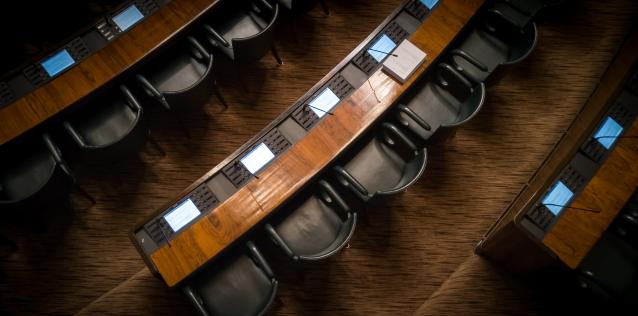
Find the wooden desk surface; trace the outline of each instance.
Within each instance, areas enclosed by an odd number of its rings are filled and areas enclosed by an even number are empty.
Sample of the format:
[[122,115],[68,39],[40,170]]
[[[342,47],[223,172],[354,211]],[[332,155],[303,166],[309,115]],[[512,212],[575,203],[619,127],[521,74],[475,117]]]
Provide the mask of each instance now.
[[115,78],[153,52],[218,3],[221,0],[172,0],[134,27],[94,54],[51,81],[12,103],[0,109],[0,145],[9,141],[71,106]]
[[576,268],[615,218],[619,212],[624,206],[638,186],[638,134],[638,119],[624,135],[631,138],[619,138],[617,144],[607,159],[590,182],[571,204],[572,207],[596,210],[598,213],[566,209],[560,219],[550,231],[544,236],[543,243],[557,255],[565,263],[571,268]]
[[409,39],[413,43],[427,53],[428,59],[405,84],[399,84],[380,70],[373,74],[369,81],[371,85],[365,84],[342,102],[335,110],[333,115],[323,120],[301,140],[260,173],[259,179],[254,179],[215,209],[181,232],[171,241],[170,246],[164,245],[150,255],[150,259],[168,286],[174,286],[218,254],[277,208],[320,172],[380,118],[394,103],[432,64],[480,8],[485,0],[444,0],[440,4]]

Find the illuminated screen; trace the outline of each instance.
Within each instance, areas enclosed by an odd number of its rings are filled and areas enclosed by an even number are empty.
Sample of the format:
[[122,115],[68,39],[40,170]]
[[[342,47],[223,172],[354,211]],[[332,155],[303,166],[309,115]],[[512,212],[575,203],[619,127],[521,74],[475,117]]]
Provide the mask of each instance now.
[[54,76],[73,65],[75,61],[71,56],[66,49],[61,51],[41,62],[41,66],[43,67],[50,77]]
[[573,196],[574,194],[562,181],[558,181],[547,195],[542,202],[554,215],[558,215],[562,210],[564,205],[568,205],[567,204]]
[[199,215],[200,211],[192,201],[191,199],[187,199],[181,203],[166,215],[163,217],[170,226],[174,232],[176,232],[183,227],[189,223]]
[[274,158],[274,154],[270,150],[264,143],[262,143],[247,154],[240,160],[242,164],[246,167],[248,171],[254,174],[258,171],[265,165]]
[[422,4],[429,8],[427,9],[432,9],[439,1],[440,0],[420,0]]
[[323,116],[333,108],[340,100],[329,87],[320,92],[322,93],[314,99],[309,103],[310,107],[314,112],[317,116],[321,118]]
[[607,117],[598,130],[595,134],[594,137],[599,143],[607,149],[610,149],[616,141],[618,136],[622,133],[623,129],[615,120],[610,117]]
[[380,62],[397,46],[395,42],[385,34],[377,40],[370,48],[367,52],[378,62]]
[[135,5],[132,5],[126,9],[112,18],[113,22],[119,27],[122,32],[126,30],[139,21],[143,18],[142,14]]

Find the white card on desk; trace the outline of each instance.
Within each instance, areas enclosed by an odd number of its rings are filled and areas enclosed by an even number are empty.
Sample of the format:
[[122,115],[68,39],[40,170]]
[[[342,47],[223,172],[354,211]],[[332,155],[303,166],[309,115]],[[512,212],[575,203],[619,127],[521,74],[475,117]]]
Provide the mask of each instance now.
[[426,53],[424,52],[409,41],[406,38],[392,53],[385,61],[383,64],[383,70],[388,74],[403,84],[423,62],[426,58]]

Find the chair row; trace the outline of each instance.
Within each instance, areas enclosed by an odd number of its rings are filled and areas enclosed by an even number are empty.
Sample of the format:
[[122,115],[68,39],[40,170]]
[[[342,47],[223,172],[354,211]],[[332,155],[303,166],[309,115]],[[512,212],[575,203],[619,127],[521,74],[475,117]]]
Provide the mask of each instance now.
[[[493,63],[494,54],[476,54],[476,45],[491,45],[494,41],[487,38],[485,43],[476,41],[477,30],[472,30],[436,67],[427,79],[404,99],[397,104],[390,114],[374,131],[334,165],[329,172],[289,202],[274,216],[264,224],[264,230],[269,239],[294,261],[315,261],[325,259],[336,254],[348,244],[355,231],[359,211],[346,201],[354,199],[364,203],[374,203],[374,199],[403,192],[416,182],[424,173],[427,162],[427,151],[425,146],[433,135],[450,135],[456,128],[472,119],[481,108],[485,100],[486,90],[484,82],[501,62]],[[266,312],[276,296],[278,283],[270,267],[253,242],[249,240],[245,245],[233,250],[219,261],[213,262],[185,282],[184,292],[202,315],[261,315]],[[520,39],[500,44],[506,52],[515,51],[521,53]],[[506,25],[510,30],[501,25],[497,34],[501,32],[514,33],[524,29],[512,24]],[[478,77],[475,72],[467,71],[458,60],[463,61],[484,72]],[[529,55],[536,40],[536,28],[532,25],[534,41],[527,44],[524,55]],[[504,16],[488,14],[484,24],[492,23],[491,19],[502,20]],[[509,2],[497,2],[493,6],[513,5]],[[519,36],[526,39],[529,35],[521,31]],[[491,68],[483,68],[482,64],[489,64]],[[514,60],[522,60],[521,55]]]
[[[216,84],[213,68],[214,52],[226,56],[236,65],[258,60],[270,50],[281,61],[274,47],[274,26],[279,16],[279,3],[272,4],[264,0],[243,1],[232,7],[229,14],[214,24],[203,23],[200,28],[205,36],[209,49],[193,36],[187,36],[185,40],[154,58],[135,75],[135,80],[145,95],[157,104],[172,112],[188,136],[188,131],[181,122],[180,114],[185,106],[201,106],[207,103],[215,93],[222,105],[228,107]],[[148,141],[164,155],[163,151],[150,135],[150,131],[145,122],[144,109],[141,105],[145,99],[135,95],[132,85],[128,83],[92,97],[91,104],[67,115],[63,123],[63,127],[82,154],[108,161],[117,161],[122,157],[136,152]],[[75,180],[67,163],[62,158],[62,152],[47,133],[40,141],[23,141],[34,147],[24,146],[19,150],[11,152],[12,161],[4,158],[0,175],[0,208],[23,208],[28,205],[33,208],[69,194],[71,185],[60,185],[61,181],[72,185]],[[320,2],[328,15],[324,1],[308,0],[279,0],[283,6],[294,12],[305,12]],[[93,198],[80,188],[76,186],[79,191],[93,202]]]

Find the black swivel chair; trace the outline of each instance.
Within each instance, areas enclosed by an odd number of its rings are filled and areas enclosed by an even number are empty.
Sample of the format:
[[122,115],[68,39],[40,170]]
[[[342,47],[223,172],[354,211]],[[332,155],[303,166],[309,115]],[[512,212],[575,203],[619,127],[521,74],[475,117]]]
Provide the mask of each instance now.
[[215,93],[223,106],[227,109],[227,104],[222,96],[216,83],[213,68],[213,56],[194,38],[190,36],[187,39],[188,45],[186,49],[179,45],[158,58],[151,61],[149,66],[145,68],[143,74],[138,74],[136,77],[146,94],[155,100],[163,107],[168,110],[175,110],[176,117],[183,126],[180,116],[180,109],[189,106],[203,106],[209,102],[212,94]]
[[470,33],[452,53],[452,62],[456,69],[475,82],[483,82],[501,65],[507,65],[519,63],[530,55],[537,43],[537,31],[536,24],[528,17],[522,14],[505,2],[499,2],[487,10],[487,15],[483,21],[484,25],[471,31]]
[[121,93],[93,104],[64,122],[64,126],[75,142],[77,146],[87,153],[99,158],[111,161],[119,160],[120,157],[136,152],[149,140],[163,154],[162,150],[150,136],[150,131],[144,123],[143,109],[130,91],[124,84],[119,87]]
[[[64,198],[69,195],[74,188],[93,203],[95,203],[94,199],[79,187],[75,185],[75,180],[59,149],[46,133],[42,137],[42,144],[35,144],[26,149],[24,153],[11,153],[11,159],[7,159],[8,154],[4,155],[0,172],[0,209],[12,209],[20,212],[41,207]],[[25,214],[4,214],[9,217],[23,215]]]
[[266,231],[274,242],[290,257],[295,260],[315,261],[325,259],[337,253],[347,244],[354,233],[357,220],[357,213],[352,211],[339,194],[324,180],[319,180],[317,194],[306,197],[299,203],[293,203],[289,206],[294,210],[281,219],[276,219],[265,225]]
[[580,265],[577,271],[578,275],[578,282],[580,287],[588,290],[606,300],[619,302],[632,306],[634,311],[638,306],[638,251],[611,232],[606,232],[599,240],[583,260]]
[[263,315],[273,302],[277,292],[278,281],[274,277],[273,272],[253,242],[249,241],[246,245],[248,252],[237,249],[228,253],[226,257],[197,273],[184,288],[184,293],[195,306],[202,316],[214,316],[218,315],[231,316],[244,316]]
[[204,24],[203,26],[211,45],[232,60],[237,68],[240,64],[255,62],[259,60],[270,51],[271,51],[278,63],[283,64],[274,44],[275,34],[275,23],[277,22],[279,14],[279,3],[271,4],[265,0],[257,0],[255,1],[243,1],[231,12],[217,23],[212,25]]
[[524,14],[532,17],[537,15],[541,10],[562,4],[566,0],[501,0],[502,2],[506,2],[519,11]]
[[409,130],[423,142],[429,139],[433,134],[444,135],[439,138],[452,133],[457,127],[470,121],[481,109],[485,99],[486,93],[485,83],[476,84],[471,82],[451,66],[445,63],[439,63],[437,67],[437,75],[429,81],[406,102],[397,104],[396,118],[400,125]]
[[317,5],[319,2],[326,16],[330,14],[328,7],[325,0],[278,0],[279,4],[280,4],[284,7],[292,12],[305,12],[309,11]]
[[334,168],[336,178],[342,186],[346,187],[356,196],[363,201],[368,201],[377,195],[388,195],[395,194],[405,191],[410,185],[414,184],[423,173],[427,162],[427,152],[425,148],[419,148],[402,132],[395,125],[385,122],[381,125],[380,134],[364,145],[345,165]]

